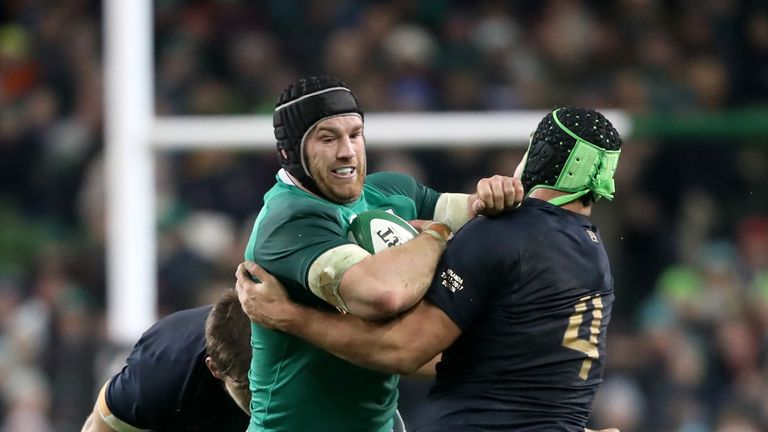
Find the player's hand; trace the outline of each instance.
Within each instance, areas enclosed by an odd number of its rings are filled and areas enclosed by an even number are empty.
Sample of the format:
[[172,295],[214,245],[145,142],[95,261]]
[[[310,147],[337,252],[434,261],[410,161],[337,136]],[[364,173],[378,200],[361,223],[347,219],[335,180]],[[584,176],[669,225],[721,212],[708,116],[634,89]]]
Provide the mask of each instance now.
[[[254,262],[246,261],[238,266],[236,273],[236,288],[239,300],[244,311],[251,321],[268,328],[281,329],[289,322],[293,315],[293,304],[290,300],[284,287],[276,278]],[[251,276],[257,278],[260,282],[254,281]]]
[[524,191],[520,178],[497,175],[488,178],[484,178],[478,181],[476,193],[469,195],[469,203],[471,211],[475,215],[484,215],[489,216],[496,215],[506,210],[514,208],[520,205],[524,196]]
[[435,221],[429,220],[416,219],[408,221],[408,222],[411,226],[419,232],[422,232],[426,227],[426,226],[430,224]]

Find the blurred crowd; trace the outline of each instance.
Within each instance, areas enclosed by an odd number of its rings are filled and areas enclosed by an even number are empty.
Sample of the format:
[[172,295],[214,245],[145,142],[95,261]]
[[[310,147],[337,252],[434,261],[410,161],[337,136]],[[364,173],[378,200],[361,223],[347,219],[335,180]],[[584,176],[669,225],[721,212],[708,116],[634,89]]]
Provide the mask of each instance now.
[[[713,113],[768,106],[768,4],[763,0],[475,1],[427,0],[363,1],[341,0],[155,0],[155,108],[158,115],[269,113],[280,90],[300,75],[326,72],[338,76],[354,90],[366,111],[548,109],[563,105],[622,109],[633,115],[673,116],[682,113]],[[616,280],[617,302],[610,329],[607,377],[594,404],[594,424],[620,427],[622,431],[749,432],[768,429],[768,137],[725,133],[721,136],[626,138],[613,203],[600,203],[594,217],[607,244]],[[105,331],[102,17],[98,0],[3,0],[0,4],[0,432],[78,431],[107,373],[120,366]],[[271,185],[278,167],[273,151],[199,151],[158,153],[159,314],[207,303],[231,283],[263,194]],[[469,147],[438,150],[370,149],[369,171],[402,170],[441,191],[470,191],[478,178],[491,173],[510,174],[523,151],[519,146]],[[426,385],[405,381],[401,400],[405,416],[418,416],[418,397]]]

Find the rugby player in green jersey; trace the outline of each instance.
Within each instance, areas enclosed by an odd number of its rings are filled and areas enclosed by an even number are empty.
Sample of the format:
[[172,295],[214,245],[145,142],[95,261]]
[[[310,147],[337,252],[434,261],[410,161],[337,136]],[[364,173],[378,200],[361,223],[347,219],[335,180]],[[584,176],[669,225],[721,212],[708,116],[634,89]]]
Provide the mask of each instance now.
[[[474,195],[439,193],[403,174],[381,173],[367,175],[363,113],[350,89],[332,77],[320,76],[301,79],[284,90],[277,102],[274,114],[274,130],[281,169],[276,176],[276,183],[266,195],[245,252],[245,259],[257,262],[282,282],[293,300],[310,307],[353,314],[366,319],[386,318],[405,310],[417,303],[426,292],[448,236],[478,214],[495,214],[519,204],[523,196],[520,180],[498,175],[480,180]],[[398,375],[369,370],[340,359],[296,337],[253,324],[251,343],[253,356],[249,376],[252,395],[250,431],[318,431],[391,432],[396,425]],[[347,228],[358,213],[375,209],[388,210],[406,220],[435,220],[409,243],[372,255],[347,238]]]

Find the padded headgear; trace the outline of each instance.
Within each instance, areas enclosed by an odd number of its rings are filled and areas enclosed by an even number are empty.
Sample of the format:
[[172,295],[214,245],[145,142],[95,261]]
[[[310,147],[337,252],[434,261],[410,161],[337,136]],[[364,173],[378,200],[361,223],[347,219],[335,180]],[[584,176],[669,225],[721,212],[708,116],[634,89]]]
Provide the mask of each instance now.
[[622,140],[613,125],[600,112],[579,108],[560,108],[550,113],[542,119],[532,137],[527,154],[527,158],[521,179],[524,187],[528,194],[539,188],[555,189],[569,194],[551,200],[552,204],[563,205],[586,195],[594,202],[603,197],[612,200],[614,191],[613,175],[618,162]]
[[362,118],[363,114],[354,95],[348,87],[337,79],[326,75],[302,78],[285,89],[277,100],[273,118],[274,135],[277,141],[277,154],[280,165],[307,188],[318,195],[322,195],[310,173],[304,150],[304,142],[309,131],[318,123],[327,118],[348,114],[357,114]]

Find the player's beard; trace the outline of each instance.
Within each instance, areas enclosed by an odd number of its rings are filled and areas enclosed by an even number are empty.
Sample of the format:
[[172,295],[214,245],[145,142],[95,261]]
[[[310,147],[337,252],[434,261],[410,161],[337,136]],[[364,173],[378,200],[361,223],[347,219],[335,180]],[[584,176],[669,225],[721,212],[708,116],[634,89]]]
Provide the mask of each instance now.
[[340,179],[335,177],[327,167],[324,169],[319,169],[311,164],[310,170],[319,190],[324,197],[335,203],[343,204],[353,202],[359,198],[361,194],[366,174],[366,159],[364,154],[357,158],[357,163],[355,166],[354,178],[346,179]]

